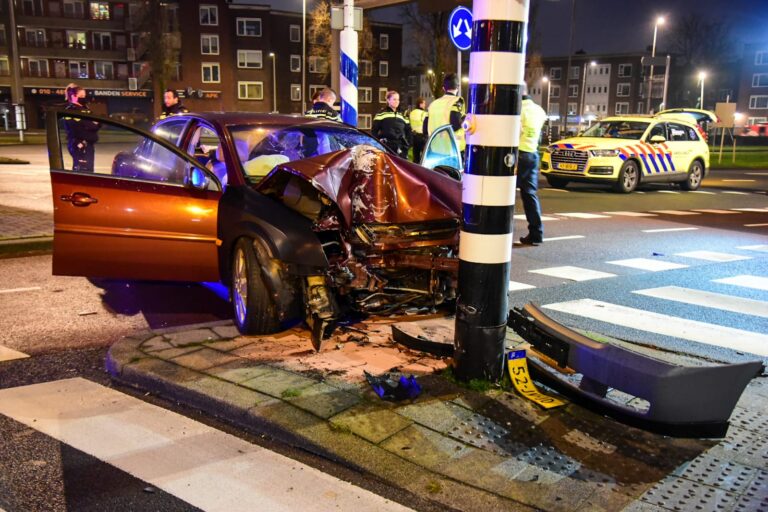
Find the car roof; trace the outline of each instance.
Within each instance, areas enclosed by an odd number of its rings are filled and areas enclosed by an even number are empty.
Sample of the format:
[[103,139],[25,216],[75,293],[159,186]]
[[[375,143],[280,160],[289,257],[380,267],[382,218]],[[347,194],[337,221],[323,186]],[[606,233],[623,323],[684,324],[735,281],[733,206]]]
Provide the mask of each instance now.
[[340,127],[354,128],[354,127],[336,122],[303,116],[298,114],[294,115],[259,113],[253,112],[192,112],[173,116],[165,119],[175,119],[187,117],[200,119],[219,126],[240,125],[267,125],[279,127],[296,126],[315,126]]
[[620,116],[613,116],[604,118],[599,121],[603,122],[622,121],[655,123],[672,121],[692,127],[696,126],[694,119],[687,115],[683,114],[678,115],[672,114],[667,114],[663,116],[646,116],[642,115]]

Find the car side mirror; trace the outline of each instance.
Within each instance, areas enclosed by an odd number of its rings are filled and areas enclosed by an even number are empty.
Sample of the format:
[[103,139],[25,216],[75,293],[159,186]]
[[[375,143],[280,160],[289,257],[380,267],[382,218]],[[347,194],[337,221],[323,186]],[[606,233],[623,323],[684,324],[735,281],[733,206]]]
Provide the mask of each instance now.
[[662,143],[666,142],[666,138],[663,136],[659,135],[655,135],[651,137],[650,142],[653,143]]
[[192,166],[186,177],[185,184],[187,186],[199,190],[207,190],[210,183],[210,179],[206,173],[196,167]]

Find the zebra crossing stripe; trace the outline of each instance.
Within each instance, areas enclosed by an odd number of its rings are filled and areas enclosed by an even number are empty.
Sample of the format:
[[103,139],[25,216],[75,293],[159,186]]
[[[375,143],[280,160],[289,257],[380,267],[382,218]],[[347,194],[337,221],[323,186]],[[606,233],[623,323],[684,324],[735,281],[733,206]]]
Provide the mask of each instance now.
[[694,191],[689,191],[688,193],[702,194],[707,195],[716,195],[716,193],[714,192],[708,191],[696,190]]
[[528,272],[575,281],[584,281],[611,277],[615,277],[615,274],[609,273],[583,268],[571,266],[560,266],[534,270]]
[[651,213],[639,212],[625,211],[612,211],[608,212],[602,212],[608,215],[622,216],[635,217],[653,217],[658,215]]
[[765,318],[768,318],[768,302],[688,288],[673,286],[662,287],[633,291],[633,293],[651,297],[675,301],[682,303],[705,307]]
[[652,210],[651,213],[663,214],[668,215],[681,216],[700,215],[700,213],[690,211],[682,210]]
[[713,280],[713,282],[739,286],[759,290],[768,291],[768,278],[764,277],[749,275],[740,275],[732,277]]
[[551,237],[547,237],[543,238],[543,241],[547,242],[556,241],[568,240],[577,239],[582,239],[586,237],[582,235],[567,235],[569,236]]
[[687,227],[683,228],[670,228],[652,229],[642,230],[642,232],[649,233],[659,233],[668,232],[689,231],[698,230],[698,228],[692,227]]
[[26,358],[30,357],[29,355],[4,346],[0,344],[0,362]]
[[681,264],[660,260],[644,258],[634,258],[630,259],[610,261],[606,263],[617,265],[653,272],[686,268],[689,266]]
[[514,281],[509,281],[508,286],[508,290],[509,292],[536,288],[535,286],[527,284]]
[[720,262],[730,262],[751,259],[751,256],[745,256],[712,251],[692,251],[681,253],[677,253],[676,256],[680,256],[709,261]]
[[570,218],[585,219],[591,219],[608,218],[611,216],[589,213],[574,212],[576,213],[557,213],[557,215]]
[[667,190],[658,190],[655,192],[659,193],[670,194],[679,194],[681,193],[677,191]]
[[714,209],[694,209],[691,211],[703,213],[718,214],[737,214],[740,212],[730,210]]
[[768,245],[764,244],[760,245],[742,246],[737,247],[737,249],[748,250],[763,252],[768,252]]
[[[541,217],[541,221],[543,222],[560,220],[559,218],[548,216],[542,215]],[[514,215],[514,220],[527,220],[524,214],[518,214]]]
[[768,357],[768,335],[656,313],[648,311],[590,299],[577,300],[545,305],[544,308],[624,327],[720,347],[724,347],[761,356]]
[[404,511],[409,509],[308,466],[193,420],[84,379],[75,378],[0,390],[0,413],[126,472],[200,509],[210,512],[230,512],[262,510],[291,512],[295,511],[360,510],[363,503],[370,510]]
[[748,227],[764,227],[768,226],[768,223],[758,223],[756,224],[746,224],[743,226]]

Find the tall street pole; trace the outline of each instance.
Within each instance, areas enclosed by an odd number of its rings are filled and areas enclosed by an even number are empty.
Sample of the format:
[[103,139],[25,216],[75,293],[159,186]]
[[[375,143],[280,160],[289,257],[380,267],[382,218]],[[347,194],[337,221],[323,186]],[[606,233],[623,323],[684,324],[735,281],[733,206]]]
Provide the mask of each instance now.
[[276,78],[276,56],[274,52],[270,52],[269,55],[272,59],[272,63],[273,93],[273,112],[278,112],[277,105],[277,101]]
[[551,144],[551,122],[549,110],[550,110],[550,91],[551,83],[546,76],[542,78],[542,82],[546,83],[547,85],[546,104],[545,111],[547,115],[547,145]]
[[706,76],[706,72],[702,71],[700,71],[698,76],[700,81],[700,91],[699,108],[704,109],[704,83]]
[[587,62],[584,63],[583,80],[582,79],[580,110],[579,129],[581,126],[581,124],[584,118],[585,99],[586,83],[587,71],[588,67],[593,67],[596,65],[596,61],[591,61],[588,65]]
[[504,373],[504,346],[508,313],[508,282],[510,277],[516,179],[514,171],[517,160],[521,126],[521,92],[524,76],[529,0],[474,0],[473,5],[473,22],[469,77],[469,113],[467,127],[466,169],[462,179],[462,194],[463,210],[459,248],[459,275],[454,346],[457,377],[464,380],[476,379],[499,380]]
[[15,4],[14,0],[8,0],[10,29],[9,31],[11,50],[12,54],[10,64],[12,79],[11,103],[13,104],[17,127],[19,131],[19,141],[24,142],[24,130],[26,123],[24,107],[24,95],[21,83],[21,62],[18,45],[18,38],[15,16]]
[[352,126],[357,126],[358,122],[358,35],[354,28],[354,0],[344,0],[343,13],[344,27],[340,35],[340,46],[341,50],[340,71],[341,112],[342,122]]
[[302,0],[302,63],[301,67],[302,77],[302,91],[301,95],[302,101],[302,113],[306,112],[307,109],[308,111],[306,97],[307,99],[306,74],[306,34],[307,36],[306,27],[306,0]]
[[[572,5],[571,8],[571,19],[569,33],[569,44],[566,74],[564,91],[567,96],[567,93],[570,79],[571,58],[573,53],[573,40],[575,29],[575,16],[576,0],[571,0]],[[568,115],[568,108],[567,97],[566,98],[566,106],[563,125],[563,133],[567,133]]]
[[666,60],[666,64],[664,82],[662,98],[662,106],[660,110],[667,108],[667,97],[669,77],[671,61],[671,56],[667,54]]
[[[654,67],[653,63],[651,63],[649,73],[649,83],[648,87],[647,100],[646,113],[650,113],[651,108],[652,94],[653,83]],[[652,59],[655,58],[655,51],[656,47],[657,35],[658,26],[663,24],[665,20],[663,17],[658,17],[654,25],[654,30],[652,48]]]

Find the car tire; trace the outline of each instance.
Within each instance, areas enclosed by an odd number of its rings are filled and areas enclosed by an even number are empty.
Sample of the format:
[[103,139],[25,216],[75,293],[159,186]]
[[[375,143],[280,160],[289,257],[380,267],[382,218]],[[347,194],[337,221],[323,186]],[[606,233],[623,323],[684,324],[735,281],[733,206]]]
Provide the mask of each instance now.
[[700,160],[694,160],[690,166],[685,180],[679,184],[681,188],[686,191],[693,191],[699,189],[704,173],[704,167]]
[[568,186],[569,181],[565,179],[552,176],[545,176],[548,183],[550,187],[560,189],[564,189]]
[[276,305],[265,283],[252,240],[247,238],[241,238],[236,244],[232,259],[230,294],[233,307],[234,321],[239,331],[244,334],[267,334],[276,332],[280,330],[280,322]]
[[636,161],[632,160],[628,160],[624,162],[619,174],[618,180],[614,186],[614,191],[621,193],[630,193],[636,189],[640,181],[640,170]]

